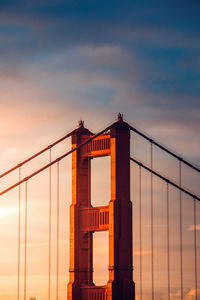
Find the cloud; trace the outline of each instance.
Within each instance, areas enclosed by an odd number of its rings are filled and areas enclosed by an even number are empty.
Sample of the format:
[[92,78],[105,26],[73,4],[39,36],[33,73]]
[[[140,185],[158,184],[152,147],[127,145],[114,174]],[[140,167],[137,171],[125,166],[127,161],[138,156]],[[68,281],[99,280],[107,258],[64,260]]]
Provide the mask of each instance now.
[[[66,3],[62,1],[55,5],[53,1],[49,3],[43,1],[39,4],[32,3],[28,4],[22,1],[11,5],[2,5],[2,29],[1,42],[5,50],[1,53],[2,63],[1,76],[3,80],[1,98],[10,103],[14,101],[18,107],[24,106],[25,110],[34,112],[35,108],[39,108],[29,120],[38,119],[38,125],[42,119],[64,117],[68,110],[75,114],[79,106],[87,117],[86,111],[99,111],[110,116],[112,112],[127,111],[127,117],[143,124],[144,128],[157,128],[162,136],[161,127],[156,125],[163,123],[162,130],[167,127],[167,120],[175,133],[177,124],[183,131],[189,129],[199,131],[199,106],[198,73],[188,69],[187,65],[191,53],[184,47],[199,47],[198,43],[192,43],[191,39],[195,39],[195,24],[191,24],[191,29],[187,31],[176,23],[177,17],[183,22],[183,14],[196,13],[193,5],[188,13],[187,4],[182,5],[178,17],[174,4],[163,5],[156,3],[156,12],[148,5],[132,4],[128,1],[125,5],[116,5],[115,9],[109,4],[104,9],[88,1],[84,6],[89,8],[87,14],[81,10],[82,4],[76,8],[71,2]],[[173,19],[165,24],[160,20],[153,17],[160,15],[167,19],[166,9]],[[25,98],[27,103],[36,103],[31,105],[17,102],[15,98]],[[191,138],[190,144],[196,146],[193,134],[188,134]],[[48,101],[48,112],[45,117],[45,106]],[[106,14],[100,14],[101,9],[105,10]],[[7,92],[12,84],[13,91]],[[50,117],[50,111],[56,113]],[[127,15],[124,23],[125,11]],[[181,51],[175,49],[182,47]],[[18,120],[23,118],[19,116]]]
[[[84,5],[80,2],[75,5],[70,1],[66,2],[60,1],[56,3],[43,1],[39,4],[34,2],[29,4],[23,1],[18,2],[14,2],[13,5],[4,5],[1,10],[2,38],[3,47],[9,51],[4,52],[7,57],[12,58],[17,62],[25,61],[33,55],[39,56],[43,53],[55,52],[61,49],[72,48],[83,46],[95,46],[116,45],[123,44],[132,48],[132,43],[144,50],[148,44],[151,48],[160,45],[166,48],[172,48],[183,47],[187,48],[194,47],[199,47],[199,32],[196,25],[190,22],[187,31],[184,24],[190,20],[184,16],[193,13],[194,17],[196,11],[195,7],[190,5],[189,10],[186,4],[181,4],[181,9],[178,14],[174,4],[161,4],[157,1],[156,6],[156,10],[152,10],[152,4],[137,4],[129,2],[116,4],[103,2],[100,4],[85,0]],[[169,22],[168,17],[169,13],[171,17]],[[12,45],[16,51],[12,51]],[[141,42],[145,44],[144,49]],[[159,14],[163,17],[158,18]]]

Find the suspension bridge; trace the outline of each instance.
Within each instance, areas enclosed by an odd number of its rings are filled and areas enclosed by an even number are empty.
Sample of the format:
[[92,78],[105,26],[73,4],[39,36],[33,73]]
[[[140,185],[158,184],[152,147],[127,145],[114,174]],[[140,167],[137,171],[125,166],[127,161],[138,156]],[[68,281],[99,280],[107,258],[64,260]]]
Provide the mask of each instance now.
[[[84,127],[84,123],[80,121],[77,128],[13,167],[1,173],[2,188],[0,194],[2,203],[8,200],[12,192],[12,201],[17,207],[15,224],[11,230],[15,238],[17,247],[13,247],[13,266],[8,273],[3,267],[0,275],[4,276],[3,272],[14,278],[12,284],[8,279],[5,290],[0,282],[0,299],[49,299],[87,300],[164,299],[200,299],[199,280],[199,232],[200,197],[198,193],[199,168],[124,121],[123,116],[119,113],[117,121],[95,134]],[[110,191],[107,197],[109,203],[99,201],[98,205],[93,202],[91,190],[92,182],[92,160],[97,157],[108,157],[109,161]],[[94,262],[93,239],[96,232],[109,232],[108,238],[103,240],[109,252],[106,281],[100,285],[94,283]],[[35,200],[37,208],[45,211],[43,220],[48,226],[44,225],[47,245],[43,253],[31,248],[31,239],[38,238],[30,234],[35,223],[38,233],[41,229],[38,225],[39,215],[32,213]],[[31,271],[37,263],[42,264],[39,256],[46,257],[46,274],[42,293],[38,287],[34,289],[30,282]],[[47,207],[37,201],[40,184],[43,192],[42,199],[46,201]],[[137,139],[143,140],[149,145],[141,149],[136,147]],[[73,198],[67,217],[63,212],[71,202],[67,198],[69,194]],[[66,184],[65,172],[69,178],[72,170],[72,187]],[[64,152],[59,154],[53,150],[64,143]],[[70,223],[70,230],[62,236],[63,226]],[[73,145],[67,152],[65,149],[70,136]],[[163,153],[173,160],[162,163]],[[99,178],[103,177],[106,171],[101,168]],[[41,286],[41,279],[36,280],[36,285]],[[137,156],[142,153],[143,160]],[[193,188],[191,178],[196,184]],[[48,158],[45,164],[44,154]],[[68,157],[72,163],[66,163]],[[143,154],[147,152],[148,160]],[[4,253],[9,252],[5,246]],[[173,170],[170,174],[170,169],[173,164]],[[63,249],[63,241],[67,243]],[[68,187],[70,193],[65,193]],[[7,245],[13,246],[11,241]],[[67,272],[69,265],[69,279]],[[185,175],[186,169],[189,175]],[[61,165],[65,163],[65,168]]]

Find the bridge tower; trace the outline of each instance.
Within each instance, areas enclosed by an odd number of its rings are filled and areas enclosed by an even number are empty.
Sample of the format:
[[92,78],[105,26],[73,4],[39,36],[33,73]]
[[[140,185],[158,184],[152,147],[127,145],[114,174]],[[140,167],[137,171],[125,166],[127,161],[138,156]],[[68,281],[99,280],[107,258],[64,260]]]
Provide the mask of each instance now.
[[[130,131],[128,125],[123,120],[122,116],[119,113],[118,120],[109,131],[97,137],[82,147],[72,153],[72,203],[70,207],[70,280],[68,284],[68,300],[135,300],[135,291],[133,279],[132,248],[132,204],[130,200]],[[96,207],[92,207],[91,202],[91,159],[96,157],[109,155],[111,159],[111,199],[107,206]],[[95,286],[93,282],[93,232],[107,230],[109,231],[109,280],[105,286]],[[85,128],[82,120],[72,137],[72,147],[74,148],[81,144],[94,135]]]

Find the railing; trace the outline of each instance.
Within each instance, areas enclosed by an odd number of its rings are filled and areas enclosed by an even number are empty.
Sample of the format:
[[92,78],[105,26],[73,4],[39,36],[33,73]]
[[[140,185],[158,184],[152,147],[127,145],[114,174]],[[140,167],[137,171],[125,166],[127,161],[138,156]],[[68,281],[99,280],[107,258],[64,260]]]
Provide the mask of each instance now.
[[87,299],[94,300],[107,300],[107,294],[106,287],[104,286],[88,286],[86,285],[81,287],[81,300],[89,300]]
[[97,231],[108,230],[109,222],[109,207],[107,206],[102,206],[104,207],[86,208],[82,208],[81,211],[80,221],[81,223],[81,227],[83,231]]
[[[82,147],[82,156],[92,157],[97,156],[101,156],[110,155],[110,134],[102,134],[101,136],[96,138],[91,141],[86,145]],[[87,136],[86,141],[88,138]],[[91,136],[90,137],[91,139]]]

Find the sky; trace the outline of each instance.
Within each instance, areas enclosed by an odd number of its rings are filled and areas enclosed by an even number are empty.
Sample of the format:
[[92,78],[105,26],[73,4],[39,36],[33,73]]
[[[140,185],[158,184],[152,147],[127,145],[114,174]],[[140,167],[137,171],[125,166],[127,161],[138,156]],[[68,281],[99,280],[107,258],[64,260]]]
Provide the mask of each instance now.
[[[76,127],[80,119],[84,120],[86,125],[91,131],[96,132],[114,121],[118,112],[123,113],[125,120],[184,157],[194,164],[200,167],[200,156],[199,152],[200,142],[200,34],[199,1],[165,1],[151,0],[84,1],[60,0],[20,1],[0,0],[0,146],[1,150],[0,161],[0,168],[2,172],[62,136]],[[6,215],[17,225],[17,207],[15,203],[16,194],[9,196],[10,202],[3,200],[0,221],[6,224]],[[198,193],[198,179],[187,172],[185,178]],[[146,145],[141,143],[135,136],[135,154],[143,154]],[[70,159],[63,167],[63,179],[67,173],[68,187],[70,190]],[[65,237],[69,228],[63,228],[63,250],[68,247]],[[94,184],[97,195],[102,188],[96,185],[103,180],[97,176]],[[3,267],[0,284],[8,279]],[[70,147],[68,141],[63,147],[55,151],[55,155],[64,151],[64,147]],[[5,295],[0,288],[0,300],[8,299],[9,295]],[[31,169],[44,162],[47,157],[42,157]],[[40,195],[35,198],[39,199],[45,197],[41,187]],[[192,299],[193,292],[189,289],[187,299]],[[161,156],[158,155],[157,167],[161,166]],[[35,196],[31,193],[33,207],[38,210],[34,203]],[[169,174],[173,177],[176,172],[172,168]],[[41,209],[45,214],[48,202]],[[9,243],[7,236],[4,232],[5,243]],[[104,168],[102,164],[97,163],[97,167]],[[13,231],[11,224],[7,230]],[[44,178],[39,184],[43,187]],[[35,234],[34,239],[41,240]],[[166,160],[164,167],[170,163]],[[170,166],[176,164],[171,160]],[[44,225],[44,231],[48,229]],[[24,175],[28,170],[24,170]]]

